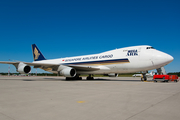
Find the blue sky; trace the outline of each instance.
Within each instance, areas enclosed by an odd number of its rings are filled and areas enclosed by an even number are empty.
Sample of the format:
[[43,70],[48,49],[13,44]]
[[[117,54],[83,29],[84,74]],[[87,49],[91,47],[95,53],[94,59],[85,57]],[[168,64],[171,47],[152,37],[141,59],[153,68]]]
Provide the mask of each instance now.
[[[180,72],[180,67],[179,63],[180,59],[180,17],[180,0],[50,0],[7,0],[5,1],[0,1],[0,38],[1,42],[0,47],[0,61],[17,60],[21,61],[32,62],[33,58],[31,48],[31,44],[37,44],[37,45],[47,59],[75,56],[98,53],[118,48],[139,45],[150,45],[161,51],[168,53],[174,57],[174,61],[165,67],[167,72]],[[0,64],[0,72],[8,72],[8,65]],[[15,67],[11,65],[11,72],[15,72]],[[42,72],[40,69],[38,72]],[[35,70],[32,70],[33,73]]]

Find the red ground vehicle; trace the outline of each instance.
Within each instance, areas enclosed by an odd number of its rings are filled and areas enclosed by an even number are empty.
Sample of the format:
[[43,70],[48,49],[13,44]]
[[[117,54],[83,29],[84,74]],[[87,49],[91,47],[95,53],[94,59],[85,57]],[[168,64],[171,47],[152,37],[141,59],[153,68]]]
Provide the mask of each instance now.
[[178,81],[178,76],[176,75],[154,75],[153,78],[154,82],[160,81],[165,82],[173,81],[176,82]]

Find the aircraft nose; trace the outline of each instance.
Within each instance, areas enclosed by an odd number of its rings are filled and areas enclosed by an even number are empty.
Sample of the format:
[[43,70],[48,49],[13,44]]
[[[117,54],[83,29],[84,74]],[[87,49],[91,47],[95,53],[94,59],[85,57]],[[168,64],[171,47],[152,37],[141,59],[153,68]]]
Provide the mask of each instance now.
[[169,62],[169,63],[173,61],[174,59],[171,55],[167,54],[166,57],[167,62]]
[[156,51],[154,55],[154,61],[155,65],[166,65],[172,62],[174,59],[171,55],[165,53],[160,51]]

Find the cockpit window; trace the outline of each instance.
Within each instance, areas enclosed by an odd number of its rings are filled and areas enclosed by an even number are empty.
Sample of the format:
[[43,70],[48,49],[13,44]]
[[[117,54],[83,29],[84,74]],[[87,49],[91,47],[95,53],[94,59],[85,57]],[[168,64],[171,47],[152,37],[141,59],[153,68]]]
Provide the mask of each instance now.
[[145,49],[155,49],[152,47],[148,47]]

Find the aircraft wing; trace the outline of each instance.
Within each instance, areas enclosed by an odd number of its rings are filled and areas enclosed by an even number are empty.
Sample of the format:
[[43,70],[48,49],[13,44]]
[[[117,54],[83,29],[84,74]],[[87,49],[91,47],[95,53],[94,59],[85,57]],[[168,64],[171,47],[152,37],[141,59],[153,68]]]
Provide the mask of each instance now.
[[25,64],[32,66],[34,66],[34,68],[51,68],[55,70],[57,70],[60,65],[61,65],[74,68],[75,69],[78,71],[89,71],[100,70],[100,68],[93,66],[78,65],[64,64],[59,64],[45,63],[26,63],[25,61]]
[[[36,67],[36,66],[46,66],[46,67],[51,67],[51,66],[58,66],[59,64],[48,64],[48,63],[29,63],[29,62],[21,62],[21,61],[17,61],[17,62],[10,62],[10,61],[0,61],[0,63],[2,63],[2,64],[13,64],[13,65],[16,65],[16,64],[23,63],[29,65],[29,66],[33,66]],[[38,67],[37,68],[38,68]]]
[[4,61],[0,61],[0,63],[5,64],[18,64],[20,62],[14,62]]
[[99,70],[101,69],[97,67],[99,66],[92,66],[78,65],[65,64],[61,64],[47,63],[36,63],[22,62],[21,61],[15,62],[4,61],[0,61],[0,63],[5,64],[11,64],[16,65],[20,63],[23,63],[30,66],[34,66],[34,68],[40,68],[45,70],[52,69],[57,70],[60,65],[61,65],[74,68],[75,69],[78,71],[90,71]]

